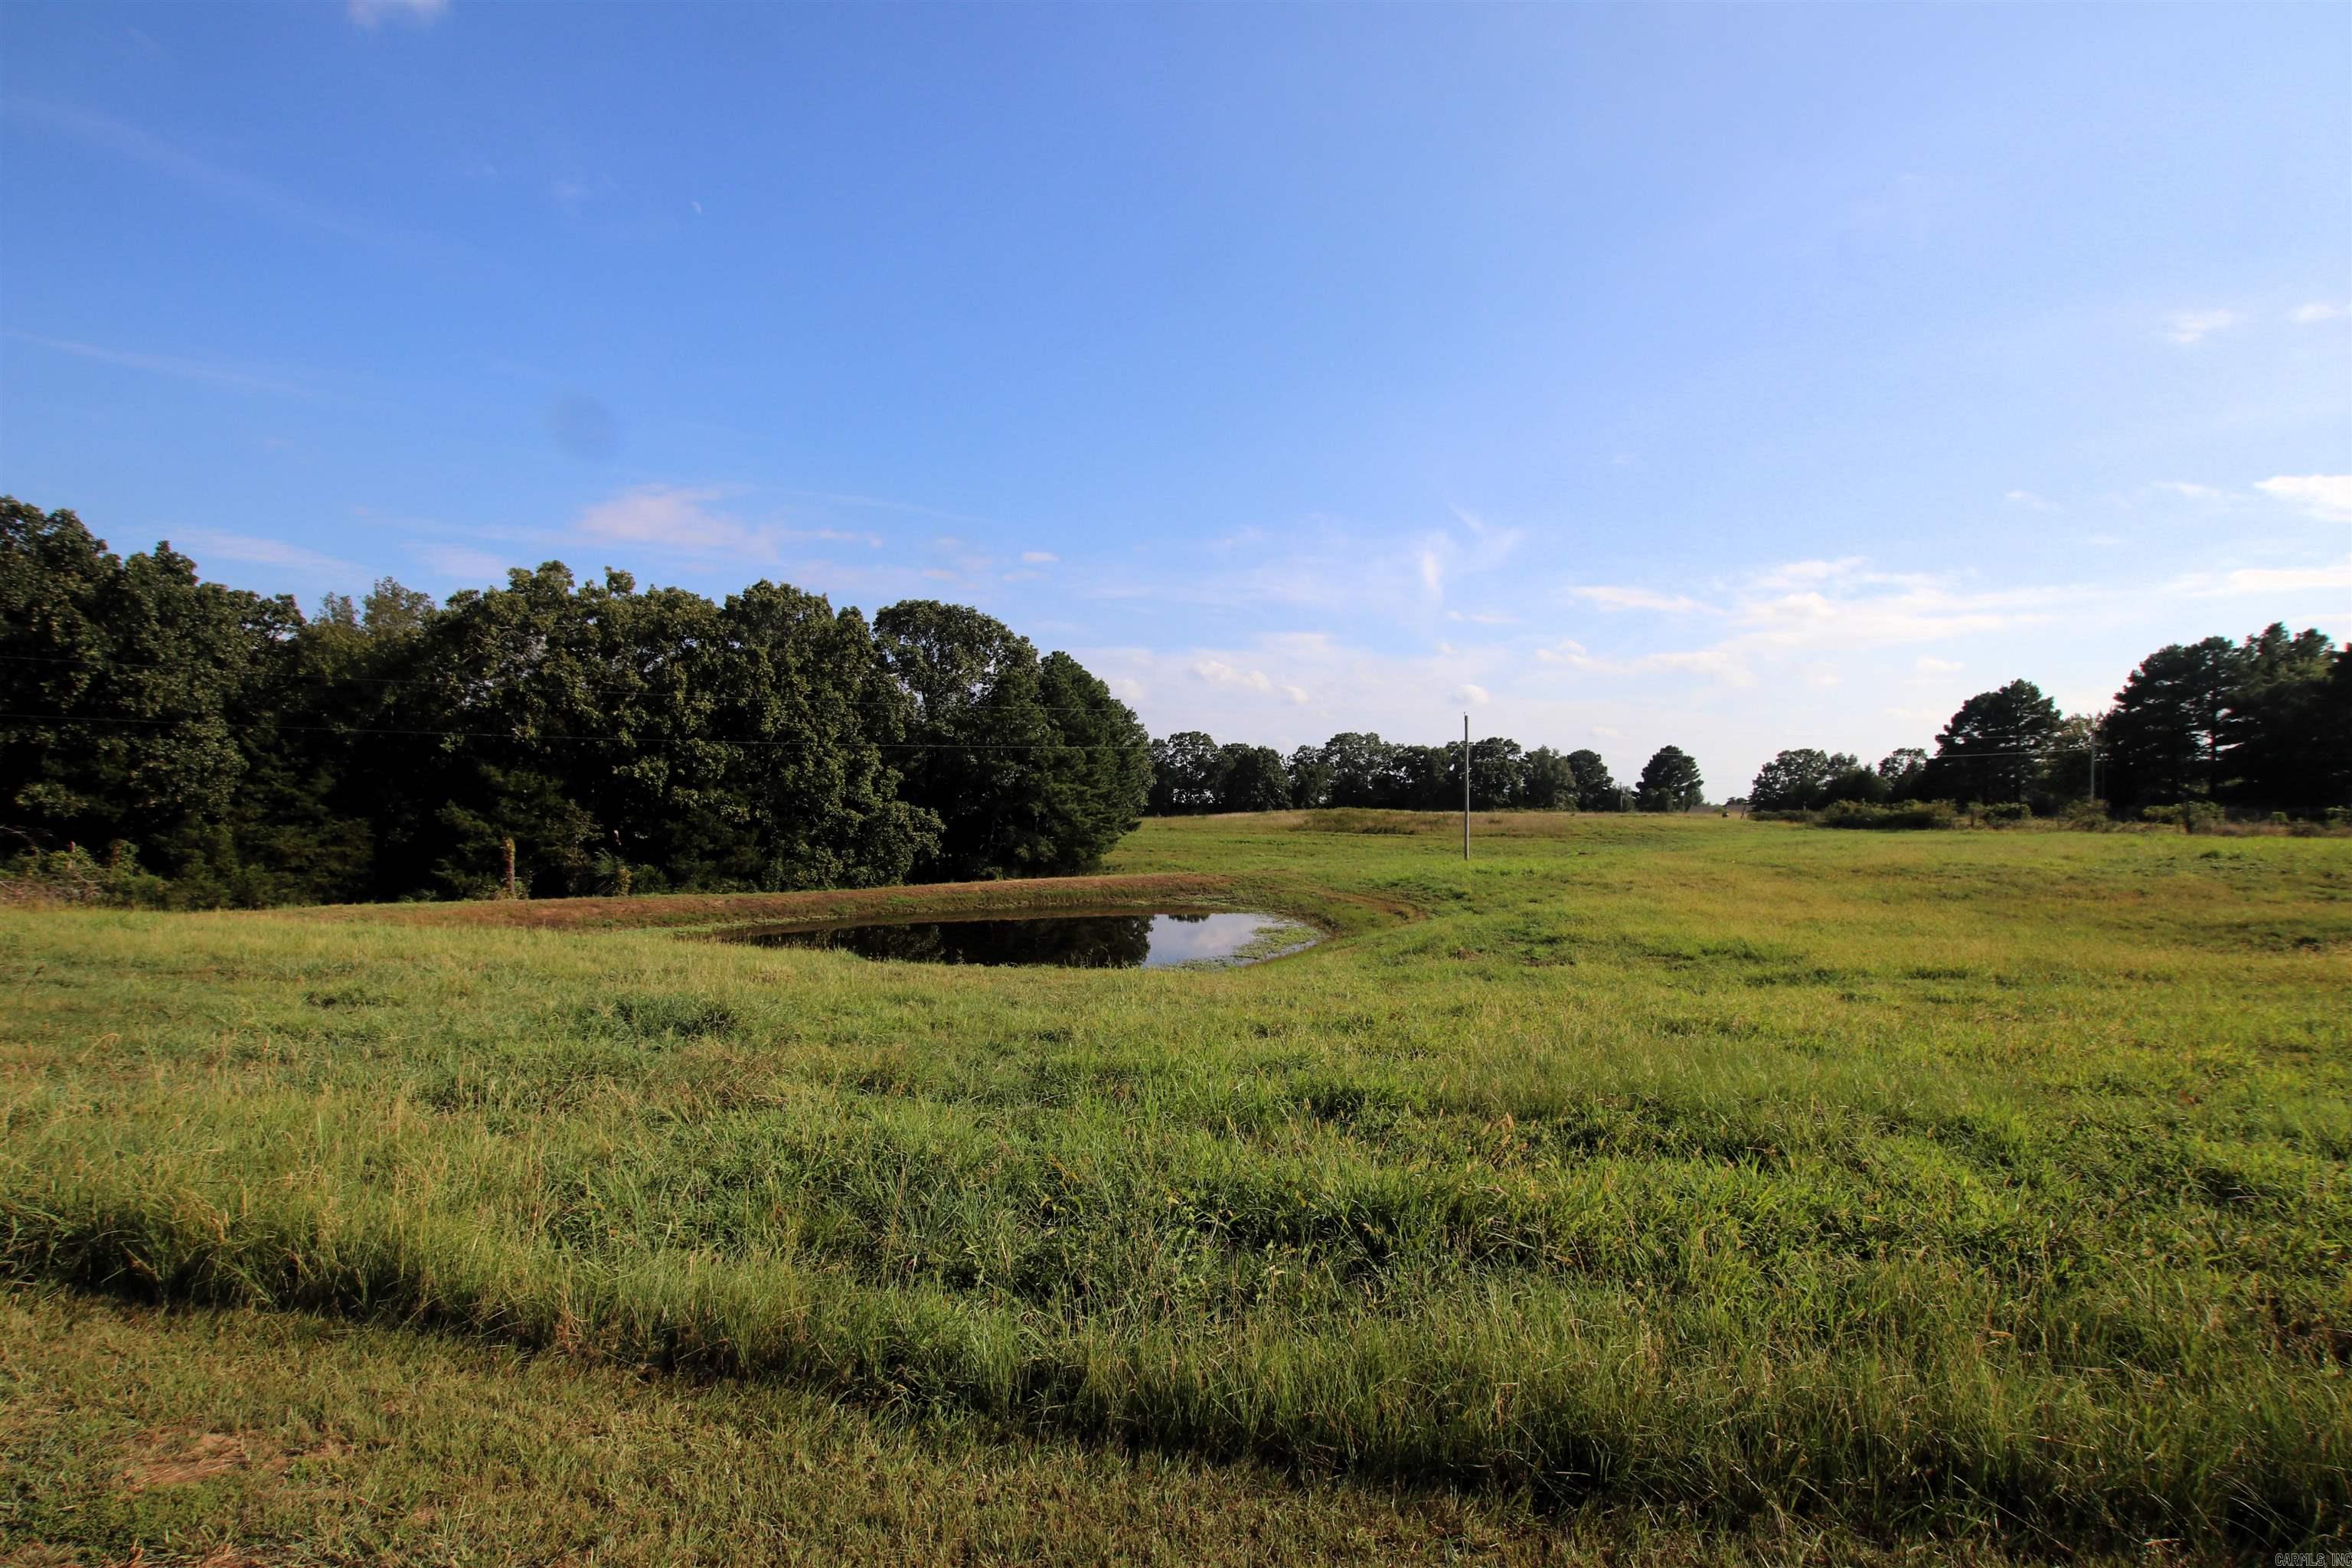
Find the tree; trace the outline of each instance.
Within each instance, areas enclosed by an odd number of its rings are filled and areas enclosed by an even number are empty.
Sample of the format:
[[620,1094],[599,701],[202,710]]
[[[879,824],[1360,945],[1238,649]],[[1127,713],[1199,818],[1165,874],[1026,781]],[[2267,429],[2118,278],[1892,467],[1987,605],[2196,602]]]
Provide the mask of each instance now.
[[1623,791],[1612,776],[1604,761],[1598,752],[1589,749],[1580,749],[1569,753],[1565,761],[1576,783],[1576,808],[1588,812],[1613,812],[1622,809]]
[[[916,875],[929,880],[1056,873],[1088,864],[1146,805],[1152,778],[1149,741],[1132,714],[1069,660],[1058,678],[1042,668],[1032,644],[979,610],[930,601],[907,601],[877,613],[874,626],[884,665],[910,705],[902,795],[941,823],[938,849],[917,861]],[[1133,756],[1099,779],[1076,767],[1070,749],[1090,743]],[[1054,710],[1070,691],[1081,691],[1079,724],[1067,728]],[[1102,794],[1089,804],[1087,793],[1100,784]]]
[[2129,807],[2210,797],[2221,781],[2223,721],[2240,677],[2239,650],[2229,639],[2214,636],[2191,645],[2170,644],[2144,658],[2119,692],[2105,731],[2111,762],[2112,798]]
[[1297,747],[1286,761],[1286,769],[1290,784],[1290,803],[1294,807],[1307,809],[1323,806],[1329,803],[1333,774],[1323,748],[1309,744]]
[[1828,754],[1812,748],[1781,751],[1758,773],[1748,792],[1753,810],[1803,810],[1826,805],[1832,779],[1860,769],[1856,758],[1847,753]]
[[1329,771],[1328,805],[1335,806],[1379,806],[1393,805],[1398,790],[1396,748],[1371,732],[1345,732],[1332,736],[1322,749],[1322,760]]
[[[1470,747],[1472,805],[1476,809],[1505,810],[1518,806],[1523,796],[1526,760],[1518,742],[1505,738],[1494,737],[1474,741]],[[1448,809],[1458,807],[1463,798],[1460,747],[1448,748],[1449,762],[1445,798],[1442,805]]]
[[1057,746],[1039,754],[1046,846],[1028,862],[1029,868],[1061,874],[1092,868],[1120,838],[1139,826],[1150,789],[1152,768],[1147,735],[1139,719],[1108,687],[1066,652],[1048,653],[1040,668],[1039,689]]
[[1892,801],[1916,799],[1927,777],[1928,758],[1924,748],[1904,747],[1893,751],[1877,764],[1875,771],[1881,785],[1881,798]]
[[1815,807],[1823,807],[1843,802],[1875,803],[1886,797],[1885,786],[1874,769],[1861,763],[1851,754],[1838,753],[1832,756],[1832,771],[1812,798]]
[[2290,636],[2283,624],[2274,623],[2245,639],[2238,653],[2236,679],[2221,722],[2226,777],[2221,790],[2233,803],[2252,806],[2311,812],[2346,803],[2342,792],[2331,786],[2329,758],[2346,743],[2342,733],[2331,734],[2327,700],[2331,672],[2341,659],[2329,637],[2314,628]]
[[1575,775],[1566,756],[1549,747],[1538,747],[1526,754],[1521,803],[1530,810],[1574,809],[1579,800]]
[[1148,803],[1150,814],[1163,816],[1203,812],[1213,808],[1222,759],[1217,743],[1205,731],[1180,731],[1150,743],[1153,779]]
[[1290,781],[1280,754],[1269,747],[1234,743],[1223,748],[1223,765],[1218,789],[1216,810],[1227,812],[1263,812],[1287,809],[1291,800]]
[[1702,803],[1705,786],[1696,762],[1675,746],[1666,745],[1656,751],[1643,770],[1636,792],[1637,809],[1645,812],[1664,813],[1687,811]]
[[239,738],[247,698],[285,655],[284,643],[302,623],[295,605],[197,581],[194,562],[160,542],[152,552],[118,559],[68,510],[47,513],[12,498],[0,498],[0,656],[6,656],[10,717],[0,720],[0,805],[18,834],[45,847],[131,840],[150,855],[150,866],[176,877],[232,875],[236,863],[227,819],[249,763]]
[[1461,799],[1461,783],[1453,749],[1446,746],[1399,745],[1391,751],[1390,793],[1374,804],[1395,809],[1412,810],[1459,810]]
[[1969,699],[1937,735],[1937,753],[1929,763],[1921,785],[1923,795],[1962,803],[2024,801],[2038,772],[2040,752],[2059,721],[2058,709],[2032,682],[2020,679]]
[[2029,795],[2039,809],[2053,811],[2091,799],[2094,752],[2102,746],[2103,718],[2090,714],[2074,714],[2064,717],[2051,732],[2041,753],[2037,773]]

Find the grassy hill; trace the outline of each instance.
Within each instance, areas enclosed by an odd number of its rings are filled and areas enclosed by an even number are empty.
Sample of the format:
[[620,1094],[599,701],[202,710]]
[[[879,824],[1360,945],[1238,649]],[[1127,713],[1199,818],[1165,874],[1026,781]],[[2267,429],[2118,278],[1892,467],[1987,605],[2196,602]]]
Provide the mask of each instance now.
[[[184,915],[0,912],[0,1262],[14,1280],[0,1366],[0,1551],[195,1560],[220,1547],[268,1561],[823,1560],[1530,1561],[1617,1552],[1661,1561],[2099,1552],[2198,1557],[2336,1540],[2352,1527],[2352,841],[2037,832],[1842,833],[1708,818],[1490,817],[1466,867],[1447,819],[1319,814],[1150,822],[1098,880],[867,894]],[[1314,920],[1335,940],[1276,963],[1221,973],[939,969],[692,941],[695,925],[851,908],[1163,900],[1177,893]]]

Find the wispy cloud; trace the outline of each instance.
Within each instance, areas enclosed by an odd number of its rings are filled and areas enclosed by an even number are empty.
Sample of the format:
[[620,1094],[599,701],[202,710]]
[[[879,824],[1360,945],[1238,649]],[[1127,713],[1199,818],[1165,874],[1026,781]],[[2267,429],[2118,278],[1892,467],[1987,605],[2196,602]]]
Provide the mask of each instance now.
[[1493,700],[1487,689],[1478,684],[1466,682],[1454,689],[1450,695],[1453,700],[1468,707],[1484,707]]
[[2006,492],[2004,500],[2011,504],[2021,506],[2032,510],[2044,512],[2053,512],[2063,510],[2057,503],[2031,491],[2020,489],[2014,489]]
[[425,543],[415,548],[415,555],[428,569],[446,578],[470,583],[496,584],[502,581],[513,563],[493,554],[467,546],[441,543]]
[[448,12],[450,0],[347,0],[347,16],[355,25],[373,30],[388,18],[417,25],[429,25]]
[[1640,610],[1667,613],[1688,613],[1706,610],[1707,606],[1686,595],[1663,594],[1643,588],[1614,585],[1581,585],[1570,588],[1570,594],[1607,610]]
[[2170,592],[2191,598],[2258,597],[2284,593],[2352,589],[2352,556],[2343,563],[2326,566],[2284,568],[2242,568],[2219,573],[2187,574],[2169,584]]
[[334,574],[355,582],[364,574],[363,569],[347,561],[280,540],[237,532],[204,529],[179,531],[173,545],[204,565],[207,558],[320,574]]
[[1057,554],[1045,551],[1034,550],[1023,552],[1020,558],[1024,563],[1034,565],[1058,563],[1060,558]]
[[2207,503],[2221,501],[2229,498],[2226,491],[2216,487],[2192,482],[2176,480],[2156,482],[2149,488],[2174,495],[2182,499]]
[[281,373],[225,362],[142,353],[12,331],[5,337],[58,353],[131,370],[233,389],[308,397],[317,395],[316,390]]
[[2296,505],[2316,516],[2331,521],[2352,521],[2352,475],[2315,474],[2300,476],[2281,476],[2257,482],[2255,489],[2273,498]]
[[2237,324],[2241,317],[2233,310],[2225,308],[2176,312],[2168,320],[2166,335],[2176,343],[2186,345],[2194,344],[2210,335]]
[[201,194],[249,211],[289,227],[322,233],[373,247],[446,258],[457,254],[457,247],[431,236],[365,223],[292,194],[267,181],[209,162],[129,123],[108,116],[35,98],[13,97],[0,104],[0,112],[150,168]]
[[2314,324],[2337,319],[2352,313],[2352,307],[2336,303],[2315,301],[2304,305],[2293,312],[2291,320],[2299,324]]
[[[869,532],[829,527],[801,527],[774,523],[752,524],[718,506],[740,492],[729,486],[672,486],[656,484],[635,487],[582,509],[574,520],[573,531],[590,540],[634,544],[666,552],[705,555],[718,553],[761,561],[774,560],[782,545],[810,542],[854,543],[879,549],[883,540]],[[984,569],[990,563],[982,557],[972,569]]]

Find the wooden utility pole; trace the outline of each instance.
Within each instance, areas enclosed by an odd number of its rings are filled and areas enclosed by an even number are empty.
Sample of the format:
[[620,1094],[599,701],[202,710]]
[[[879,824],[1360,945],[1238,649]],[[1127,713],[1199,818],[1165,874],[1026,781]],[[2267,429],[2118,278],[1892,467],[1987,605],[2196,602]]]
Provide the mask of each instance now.
[[1471,781],[1471,751],[1469,716],[1465,711],[1464,724],[1463,763],[1465,781],[1463,834],[1463,857],[1466,863],[1470,858]]

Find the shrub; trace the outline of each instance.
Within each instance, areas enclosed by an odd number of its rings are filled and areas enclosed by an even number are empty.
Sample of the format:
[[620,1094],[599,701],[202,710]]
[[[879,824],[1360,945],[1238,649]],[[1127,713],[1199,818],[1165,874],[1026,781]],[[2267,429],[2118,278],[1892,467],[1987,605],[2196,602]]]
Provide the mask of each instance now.
[[1844,801],[1834,804],[1818,816],[1820,826],[1843,828],[1928,829],[1948,828],[1955,825],[1956,814],[1951,803],[1941,801],[1918,802],[1882,805],[1855,801]]
[[2169,805],[2147,806],[2141,811],[2142,819],[2151,823],[2178,825],[2187,834],[2212,831],[2224,821],[2224,813],[2220,805],[2210,801],[2192,800]]
[[106,861],[101,864],[84,848],[74,844],[62,850],[28,851],[0,867],[0,903],[58,903],[125,907],[163,904],[168,889],[164,879],[141,869],[133,847],[120,839],[110,846]]
[[2000,802],[1979,805],[1973,814],[1979,823],[1993,826],[2001,826],[2025,821],[2031,817],[2031,808],[2023,802]]

